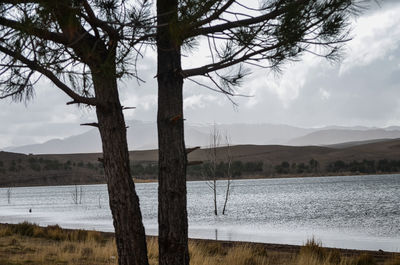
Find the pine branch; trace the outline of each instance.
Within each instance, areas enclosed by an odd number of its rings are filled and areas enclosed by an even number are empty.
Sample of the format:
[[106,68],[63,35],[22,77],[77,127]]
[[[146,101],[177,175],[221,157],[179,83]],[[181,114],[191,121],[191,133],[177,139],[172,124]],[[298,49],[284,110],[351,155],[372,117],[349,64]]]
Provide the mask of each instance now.
[[11,28],[18,31],[22,32],[26,34],[33,35],[37,37],[45,40],[49,40],[60,44],[67,45],[68,41],[63,34],[49,31],[32,26],[34,25],[29,25],[29,28],[27,25],[14,20],[9,19],[2,17],[0,17],[0,25]]
[[194,29],[198,28],[206,24],[211,22],[216,19],[232,5],[236,0],[229,0],[228,2],[219,9],[213,13],[213,14],[206,18],[191,25],[191,28]]
[[107,32],[110,37],[119,35],[118,34],[118,32],[114,28],[107,24],[107,22],[103,21],[96,17],[93,10],[87,0],[82,0],[84,8],[88,15],[87,18],[88,21],[91,25],[94,31],[98,30],[96,28],[96,27],[100,27],[102,29],[106,32]]
[[211,64],[206,65],[201,67],[184,70],[182,70],[182,75],[186,78],[192,76],[201,75],[205,75],[208,73],[223,69],[245,61],[255,56],[277,48],[280,47],[280,44],[275,44],[275,45],[249,53],[237,59],[230,57],[219,62]]
[[79,125],[84,126],[88,126],[97,127],[98,129],[99,125],[99,124],[94,122],[92,123],[84,123]]
[[81,96],[74,91],[59,79],[58,80],[57,76],[47,69],[38,64],[38,63],[27,58],[20,53],[18,53],[0,45],[0,52],[1,52],[19,61],[24,64],[29,68],[34,71],[36,71],[42,74],[48,78],[58,87],[66,94],[72,98],[76,103],[87,104],[87,105],[96,106],[97,102],[95,98],[90,98]]
[[[245,27],[277,18],[279,16],[286,13],[289,5],[288,6],[280,9],[276,9],[266,14],[251,18],[234,21],[229,21],[225,23],[212,26],[208,27],[204,27],[196,29],[191,28],[184,37],[186,38],[190,38],[198,36],[203,35],[211,34],[239,27]],[[298,0],[292,2],[291,5],[303,5],[308,3],[312,0]]]
[[186,150],[186,154],[188,154],[198,149],[200,149],[200,146],[198,146],[191,148],[187,148]]

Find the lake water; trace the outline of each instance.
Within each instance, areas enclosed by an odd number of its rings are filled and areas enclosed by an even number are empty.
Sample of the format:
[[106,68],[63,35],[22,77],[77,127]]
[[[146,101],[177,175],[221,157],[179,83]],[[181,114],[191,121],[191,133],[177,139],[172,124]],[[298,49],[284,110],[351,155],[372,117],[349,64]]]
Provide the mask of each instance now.
[[[226,215],[213,216],[212,192],[206,182],[188,182],[189,235],[193,238],[199,238],[291,244],[302,244],[312,237],[322,241],[324,246],[347,248],[394,251],[400,252],[400,175],[342,176],[337,177],[237,180],[233,182]],[[10,205],[7,199],[7,189],[0,189],[0,223],[32,222],[42,225],[57,224],[66,228],[74,228],[93,229],[103,231],[113,231],[112,221],[108,203],[108,197],[105,185],[82,185],[82,204],[75,204],[73,198],[75,186],[29,187],[11,189]],[[147,234],[157,235],[157,183],[136,184]],[[222,211],[226,185],[226,181],[218,181],[219,211]]]

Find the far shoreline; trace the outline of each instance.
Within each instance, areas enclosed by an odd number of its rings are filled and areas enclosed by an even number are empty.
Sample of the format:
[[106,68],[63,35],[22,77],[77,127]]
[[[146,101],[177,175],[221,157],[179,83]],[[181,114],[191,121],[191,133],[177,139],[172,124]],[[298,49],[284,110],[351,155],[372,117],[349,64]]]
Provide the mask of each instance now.
[[[380,173],[372,174],[374,173],[366,174],[356,174],[349,172],[344,172],[337,174],[296,174],[274,175],[272,176],[254,175],[238,178],[234,178],[230,180],[235,181],[245,180],[276,179],[283,179],[306,178],[316,178],[329,177],[352,176],[378,176],[399,175],[400,172],[390,173]],[[8,186],[0,186],[0,188],[8,188],[31,187],[39,187],[62,186],[69,186],[92,185],[99,185],[103,184],[105,185],[108,183],[104,182],[92,182],[74,183],[48,184],[50,185],[42,184],[20,185],[20,183],[16,185]],[[153,183],[157,183],[159,179],[153,178],[144,179],[140,178],[133,178],[134,184]],[[196,180],[186,180],[188,182],[211,181],[213,179],[198,179]],[[218,181],[224,181],[229,180],[226,178],[217,178]]]

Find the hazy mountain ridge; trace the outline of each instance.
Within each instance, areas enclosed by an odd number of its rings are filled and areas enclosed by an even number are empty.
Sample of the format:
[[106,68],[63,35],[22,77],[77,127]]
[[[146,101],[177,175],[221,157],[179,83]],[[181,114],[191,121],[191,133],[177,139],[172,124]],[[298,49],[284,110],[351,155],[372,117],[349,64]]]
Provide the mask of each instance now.
[[376,139],[361,141],[354,141],[341,143],[329,145],[323,145],[326,147],[337,149],[341,149],[361,145],[373,143],[377,143],[389,141],[394,140],[392,139],[382,138],[384,139]]
[[[232,145],[242,145],[246,144],[265,145],[287,145],[298,146],[315,145],[322,146],[346,143],[347,142],[360,142],[374,140],[400,138],[400,127],[396,126],[381,128],[358,126],[351,127],[339,126],[330,126],[319,128],[302,128],[288,125],[278,124],[218,124],[217,127],[222,135],[228,134]],[[50,154],[87,153],[101,152],[101,141],[97,129],[93,129],[84,133],[62,139],[53,139],[43,143],[6,148],[4,150],[17,153]],[[134,120],[127,122],[128,127],[127,132],[129,150],[141,150],[156,149],[158,144],[157,127],[155,122],[146,122]],[[187,123],[185,126],[185,140],[187,146],[200,146],[205,147],[209,145],[210,134],[213,126],[212,124],[193,124]],[[225,140],[222,136],[221,145],[225,145]]]
[[366,141],[382,139],[391,139],[400,138],[400,131],[396,130],[374,129],[364,130],[332,129],[330,130],[322,130],[310,133],[304,136],[293,139],[287,142],[288,145],[295,146],[301,146],[316,145],[318,146],[339,144],[349,142]]

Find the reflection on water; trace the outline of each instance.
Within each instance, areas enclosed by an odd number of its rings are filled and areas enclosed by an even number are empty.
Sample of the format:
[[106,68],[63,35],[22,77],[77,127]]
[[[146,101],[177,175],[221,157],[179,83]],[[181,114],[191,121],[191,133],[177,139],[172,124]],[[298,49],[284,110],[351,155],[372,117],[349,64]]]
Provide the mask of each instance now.
[[[226,215],[214,216],[213,211],[212,193],[205,182],[188,182],[188,192],[189,236],[196,238],[201,238],[294,244],[301,244],[313,236],[321,240],[327,246],[351,248],[400,251],[400,175],[385,175],[383,176],[352,176],[254,180],[238,180],[233,183]],[[82,204],[75,204],[73,199],[75,186],[13,188],[10,205],[7,200],[7,189],[0,189],[0,222],[20,222],[26,220],[44,225],[57,224],[67,228],[82,228],[106,231],[113,231],[111,216],[108,204],[108,197],[105,185],[82,186]],[[147,234],[157,235],[157,183],[145,183],[136,185],[139,196],[142,212]],[[223,206],[225,182],[221,180],[218,184],[219,194],[219,206]]]

